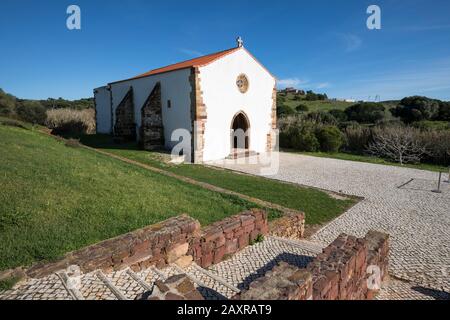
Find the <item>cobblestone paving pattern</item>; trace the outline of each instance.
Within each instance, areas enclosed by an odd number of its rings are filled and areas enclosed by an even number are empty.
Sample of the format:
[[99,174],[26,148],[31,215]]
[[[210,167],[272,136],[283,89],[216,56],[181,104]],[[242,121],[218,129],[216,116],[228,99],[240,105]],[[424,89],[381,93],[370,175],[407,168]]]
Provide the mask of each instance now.
[[[364,199],[339,217],[314,234],[311,240],[323,243],[329,243],[341,233],[345,233],[361,237],[371,228],[391,234],[391,257],[390,269],[392,274],[398,278],[414,282],[431,289],[450,292],[450,183],[443,182],[441,186],[442,193],[432,193],[437,187],[438,173],[394,166],[389,166],[284,153],[279,153],[279,169],[277,173],[269,176],[271,178],[346,194],[364,197]],[[257,175],[261,175],[261,165],[237,164],[232,159],[215,165]],[[448,179],[445,174],[443,180]]]

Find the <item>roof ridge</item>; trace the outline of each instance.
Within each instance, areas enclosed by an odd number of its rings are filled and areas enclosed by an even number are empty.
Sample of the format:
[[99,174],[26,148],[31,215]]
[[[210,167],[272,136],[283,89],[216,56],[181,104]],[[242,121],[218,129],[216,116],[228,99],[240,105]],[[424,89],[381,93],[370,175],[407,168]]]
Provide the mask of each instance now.
[[221,58],[226,55],[238,50],[242,47],[234,47],[232,48],[212,53],[198,57],[165,66],[159,68],[153,69],[145,73],[126,79],[109,83],[111,84],[131,80],[137,79],[149,76],[172,71],[193,67],[204,66],[217,60]]

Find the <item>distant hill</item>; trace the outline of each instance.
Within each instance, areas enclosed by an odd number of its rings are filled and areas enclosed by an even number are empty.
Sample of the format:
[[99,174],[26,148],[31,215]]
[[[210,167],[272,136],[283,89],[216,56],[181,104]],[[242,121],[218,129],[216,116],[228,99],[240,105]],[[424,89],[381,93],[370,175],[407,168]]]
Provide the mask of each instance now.
[[348,107],[356,103],[349,102],[330,100],[322,100],[310,101],[306,100],[301,96],[296,94],[288,93],[289,94],[278,93],[277,98],[277,103],[282,104],[293,109],[295,111],[297,106],[302,105],[306,106],[308,109],[308,111],[328,111],[334,109],[338,109],[343,110]]

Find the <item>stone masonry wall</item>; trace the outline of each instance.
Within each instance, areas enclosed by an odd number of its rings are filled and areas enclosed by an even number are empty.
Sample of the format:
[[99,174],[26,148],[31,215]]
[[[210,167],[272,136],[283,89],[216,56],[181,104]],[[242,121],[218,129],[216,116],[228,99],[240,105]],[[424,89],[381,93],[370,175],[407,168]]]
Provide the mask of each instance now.
[[37,264],[26,271],[27,276],[39,278],[45,276],[74,264],[79,266],[83,272],[89,272],[98,269],[109,271],[122,269],[129,266],[134,269],[140,269],[148,267],[150,265],[157,265],[161,266],[173,262],[178,258],[186,254],[188,250],[188,240],[200,231],[200,225],[198,221],[186,215],[181,215],[150,226],[107,240],[98,243],[68,254],[57,262],[48,264]]
[[284,216],[270,222],[269,226],[270,228],[270,235],[275,236],[293,239],[302,239],[304,235],[305,227],[305,213],[291,213],[289,214],[285,214]]
[[250,284],[249,289],[238,294],[233,297],[233,300],[308,300],[312,299],[312,278],[310,273],[304,269],[300,269],[285,262],[281,262],[263,277],[259,278]]
[[116,120],[114,128],[114,135],[121,138],[134,141],[136,138],[136,126],[134,117],[134,113],[133,90],[131,86],[129,90],[116,109],[115,114],[116,116]]
[[259,300],[263,299],[276,300],[305,300],[309,299],[316,300],[361,300],[372,299],[379,289],[383,281],[388,279],[389,236],[383,232],[369,231],[364,239],[342,234],[309,264],[304,270],[282,262],[270,272],[250,284],[249,288],[232,298],[238,300]]
[[260,209],[254,209],[226,218],[202,229],[198,221],[186,215],[181,215],[117,237],[109,239],[70,253],[58,261],[51,263],[39,263],[26,270],[27,277],[39,278],[66,268],[71,265],[78,265],[84,273],[100,269],[107,272],[130,267],[134,270],[144,269],[151,265],[163,266],[171,263],[175,263],[181,266],[188,264],[194,259],[200,266],[205,267],[223,260],[226,256],[234,253],[248,245],[251,241],[255,240],[260,234],[264,235],[268,233],[267,213]]
[[203,229],[199,237],[196,237],[191,240],[189,253],[197,264],[205,268],[222,261],[227,255],[231,255],[247,246],[250,242],[255,240],[260,235],[264,235],[268,233],[268,224],[267,213],[260,209],[253,209],[217,222]]
[[[368,280],[373,279],[378,280],[380,285],[382,281],[387,279],[388,270],[389,236],[384,233],[374,231],[370,231],[364,238],[358,238],[344,234],[342,234],[308,265],[307,269],[311,272],[313,279],[313,300],[360,300],[371,299],[378,289],[374,288],[368,288]],[[372,269],[378,268],[384,271],[379,277],[371,272],[377,272]]]
[[141,110],[141,118],[140,139],[140,143],[143,149],[148,150],[152,150],[164,147],[164,132],[162,116],[161,86],[159,81],[153,89],[150,94],[143,106]]

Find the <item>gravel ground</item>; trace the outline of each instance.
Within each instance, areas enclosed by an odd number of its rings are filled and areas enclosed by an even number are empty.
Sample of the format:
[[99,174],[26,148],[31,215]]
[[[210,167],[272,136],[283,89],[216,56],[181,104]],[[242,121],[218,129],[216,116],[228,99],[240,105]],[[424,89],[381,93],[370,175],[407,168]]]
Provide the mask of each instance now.
[[[395,277],[413,282],[427,288],[450,292],[450,183],[442,183],[442,193],[431,192],[437,187],[437,173],[422,170],[307,156],[287,153],[279,153],[279,170],[274,174],[266,175],[261,169],[266,166],[244,163],[241,159],[223,161],[214,165],[271,178],[361,197],[365,198],[342,215],[328,224],[313,235],[311,240],[324,244],[330,243],[342,232],[363,237],[370,228],[391,234],[391,264],[390,271]],[[247,160],[255,162],[255,157]],[[443,180],[448,179],[445,174]]]

